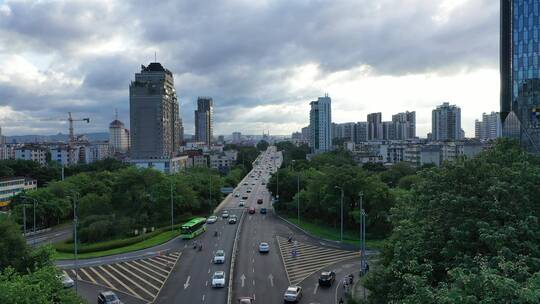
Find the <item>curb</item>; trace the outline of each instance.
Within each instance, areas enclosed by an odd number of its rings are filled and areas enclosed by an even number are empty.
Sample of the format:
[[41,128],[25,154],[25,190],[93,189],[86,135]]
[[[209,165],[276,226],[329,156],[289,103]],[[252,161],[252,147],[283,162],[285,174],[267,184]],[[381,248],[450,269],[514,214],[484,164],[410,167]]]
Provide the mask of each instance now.
[[235,262],[237,254],[238,246],[238,240],[241,229],[243,225],[244,220],[245,210],[243,210],[242,213],[238,227],[236,231],[231,257],[231,261],[229,274],[229,278],[227,294],[227,304],[232,304],[232,295],[233,281]]
[[326,242],[345,250],[360,250],[360,247],[358,246],[348,244],[344,244],[338,241],[330,240],[324,238],[318,237],[308,232],[302,228],[277,214],[274,209],[274,215],[275,213],[276,217],[287,223],[290,226],[300,231],[311,238],[312,238],[321,242]]

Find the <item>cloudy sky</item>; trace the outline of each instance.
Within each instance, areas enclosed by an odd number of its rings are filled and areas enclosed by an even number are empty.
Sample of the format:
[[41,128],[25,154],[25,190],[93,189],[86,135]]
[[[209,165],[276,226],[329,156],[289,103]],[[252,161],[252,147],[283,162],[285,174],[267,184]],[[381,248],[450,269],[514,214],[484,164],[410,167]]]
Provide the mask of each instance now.
[[215,99],[216,134],[230,134],[233,130],[256,135],[267,129],[273,134],[289,134],[308,124],[308,103],[327,92],[333,98],[333,122],[365,121],[368,113],[383,112],[383,120],[390,120],[392,114],[407,110],[417,110],[417,134],[424,137],[431,127],[431,109],[446,100],[462,108],[462,124],[467,136],[474,136],[474,120],[483,112],[498,111],[499,80],[498,71],[498,0],[302,0],[114,1],[42,1],[34,0],[22,1],[0,0],[0,122],[4,135],[67,133],[67,125],[59,120],[70,110],[77,117],[91,117],[91,125],[77,125],[77,133],[106,131],[117,107],[120,119],[129,124],[129,84],[142,65],[153,61],[155,51],[159,62],[174,73],[186,133],[193,133],[194,107],[197,96],[211,96]]

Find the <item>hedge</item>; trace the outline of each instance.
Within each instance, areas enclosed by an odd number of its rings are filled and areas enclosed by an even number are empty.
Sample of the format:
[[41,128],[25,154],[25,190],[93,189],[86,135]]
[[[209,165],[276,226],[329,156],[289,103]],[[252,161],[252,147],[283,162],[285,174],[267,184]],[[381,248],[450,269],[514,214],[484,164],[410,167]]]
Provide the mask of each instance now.
[[[170,226],[156,229],[152,232],[128,238],[112,240],[97,243],[89,244],[79,244],[78,249],[78,253],[86,253],[109,250],[127,246],[140,242],[144,240],[155,236],[168,230],[172,228]],[[72,240],[68,240],[63,242],[53,244],[54,249],[59,252],[72,253],[74,249]],[[177,230],[183,224],[177,224],[172,227]]]

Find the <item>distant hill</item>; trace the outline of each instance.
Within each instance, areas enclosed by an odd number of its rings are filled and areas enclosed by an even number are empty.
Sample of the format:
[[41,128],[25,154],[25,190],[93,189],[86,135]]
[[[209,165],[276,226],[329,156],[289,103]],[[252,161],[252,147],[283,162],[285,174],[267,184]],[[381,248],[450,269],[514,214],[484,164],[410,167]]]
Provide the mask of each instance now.
[[[24,143],[47,142],[67,142],[69,135],[60,133],[55,135],[30,135],[10,136],[6,136],[6,143]],[[104,141],[109,139],[109,133],[105,132],[101,132],[99,133],[91,133],[83,134],[87,137],[89,141]]]

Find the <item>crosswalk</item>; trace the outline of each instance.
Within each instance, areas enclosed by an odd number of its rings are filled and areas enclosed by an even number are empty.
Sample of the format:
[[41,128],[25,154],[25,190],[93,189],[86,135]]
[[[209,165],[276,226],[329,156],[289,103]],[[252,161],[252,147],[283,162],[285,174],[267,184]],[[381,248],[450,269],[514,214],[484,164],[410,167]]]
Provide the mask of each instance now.
[[[149,303],[154,301],[169,275],[181,256],[181,252],[171,252],[148,258],[146,258],[111,264],[79,268],[78,275],[78,280],[102,286],[108,289],[119,291],[140,299]],[[74,269],[67,269],[63,271],[75,281],[76,273]]]
[[289,282],[292,285],[296,285],[315,272],[325,267],[337,262],[353,258],[360,258],[360,253],[358,252],[348,251],[310,245],[302,243],[296,241],[289,243],[287,239],[277,236],[278,244]]

